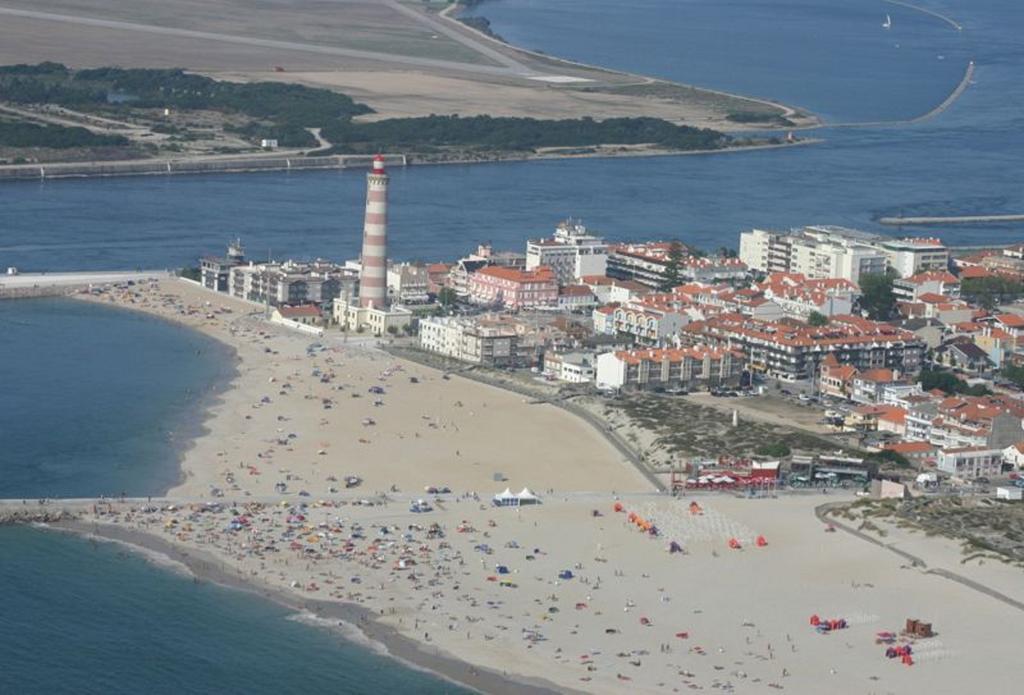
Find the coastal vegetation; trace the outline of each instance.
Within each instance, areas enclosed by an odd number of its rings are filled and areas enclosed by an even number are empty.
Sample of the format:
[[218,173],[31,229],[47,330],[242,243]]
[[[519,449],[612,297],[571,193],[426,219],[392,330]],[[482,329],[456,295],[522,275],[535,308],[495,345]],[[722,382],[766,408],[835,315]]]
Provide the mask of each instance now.
[[617,118],[598,121],[590,118],[557,120],[480,116],[467,117],[430,115],[425,117],[393,119],[364,123],[349,120],[337,121],[323,129],[323,136],[334,144],[336,153],[367,153],[383,149],[428,152],[448,148],[484,151],[525,151],[556,147],[584,147],[605,144],[630,145],[646,144],[673,150],[707,150],[723,148],[729,141],[718,131],[674,125],[664,120],[649,118]]
[[[264,139],[276,140],[279,147],[301,149],[317,147],[319,142],[312,132],[317,128],[332,147],[317,154],[364,154],[383,151],[399,151],[427,159],[460,157],[489,158],[507,153],[520,156],[541,152],[590,154],[605,146],[673,151],[716,150],[731,146],[762,143],[734,141],[716,130],[679,125],[658,118],[585,118],[549,120],[520,117],[438,115],[366,121],[357,118],[372,113],[371,108],[335,91],[279,82],[238,83],[216,80],[179,69],[135,69],[112,67],[76,70],[58,63],[48,62],[35,65],[0,66],[0,99],[21,109],[61,107],[66,118],[80,117],[84,125],[96,115],[128,121],[163,137],[145,141],[152,151],[155,143],[166,152],[181,152],[187,147],[196,154],[252,150]],[[128,139],[76,132],[64,136],[111,145],[129,145]],[[20,137],[27,139],[57,132],[27,128]]]
[[87,147],[115,147],[129,145],[129,140],[123,136],[96,134],[83,127],[68,127],[57,125],[46,125],[17,121],[0,120],[0,147],[23,148],[41,148],[65,149]]
[[786,117],[778,113],[759,111],[742,111],[729,113],[726,117],[726,120],[736,123],[760,126],[775,126],[790,127],[796,125],[793,121]]
[[225,111],[265,120],[281,125],[316,127],[336,118],[347,118],[373,112],[368,106],[354,102],[349,96],[328,90],[277,82],[236,83],[216,80],[179,69],[129,69],[110,67],[74,71],[58,63],[42,63],[38,65],[19,65],[0,67],[0,93],[4,101],[15,103],[46,103],[72,108],[99,108],[124,111],[135,109],[172,109]]

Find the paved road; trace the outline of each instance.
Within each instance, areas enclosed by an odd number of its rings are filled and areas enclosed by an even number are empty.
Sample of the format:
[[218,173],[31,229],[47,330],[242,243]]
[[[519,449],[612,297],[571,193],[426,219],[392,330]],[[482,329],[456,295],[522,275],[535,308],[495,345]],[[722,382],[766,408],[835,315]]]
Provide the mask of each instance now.
[[382,0],[384,4],[399,13],[409,17],[421,24],[438,33],[444,35],[470,49],[475,51],[516,72],[526,75],[533,72],[523,64],[502,52],[480,42],[441,21],[434,19],[424,12],[401,4],[395,0]]
[[[221,43],[238,44],[327,55],[341,56],[387,63],[502,76],[517,75],[526,76],[524,67],[506,58],[501,66],[484,65],[379,52],[289,41],[284,41],[168,27],[106,19],[0,7],[0,16],[10,16],[119,30],[213,41]],[[509,61],[518,67],[513,68],[508,66]]]

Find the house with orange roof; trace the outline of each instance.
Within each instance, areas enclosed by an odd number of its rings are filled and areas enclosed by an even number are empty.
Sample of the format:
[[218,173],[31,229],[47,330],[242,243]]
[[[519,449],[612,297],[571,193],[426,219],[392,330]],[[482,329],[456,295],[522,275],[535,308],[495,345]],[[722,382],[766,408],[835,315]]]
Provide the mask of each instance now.
[[588,286],[582,284],[564,286],[559,290],[558,299],[558,308],[565,311],[581,311],[591,309],[597,304],[597,300],[595,296]]
[[737,351],[703,345],[681,348],[638,349],[604,353],[597,357],[596,381],[599,388],[621,390],[672,389],[710,389],[723,386],[735,386],[739,384],[743,370],[743,355]]
[[882,451],[892,451],[905,457],[918,468],[934,464],[937,452],[937,448],[928,442],[920,441],[907,441],[905,442],[896,442],[887,444],[882,447]]
[[857,403],[874,404],[883,402],[884,395],[887,390],[897,385],[904,386],[908,392],[919,391],[919,387],[914,384],[909,384],[899,379],[899,372],[885,367],[878,367],[857,373],[853,378],[852,389],[850,395],[850,399]]
[[893,405],[887,405],[885,411],[878,414],[877,421],[877,430],[881,432],[890,432],[900,436],[904,436],[906,432],[906,420],[907,410],[901,407]]
[[292,322],[307,326],[321,326],[325,323],[322,311],[319,307],[313,304],[304,304],[302,305],[282,305],[275,308],[271,318],[278,322]]
[[877,431],[879,428],[879,419],[883,416],[891,416],[896,411],[902,410],[894,406],[868,404],[870,405],[862,405],[853,409],[850,415],[846,420],[847,426],[860,431]]
[[851,365],[845,364],[840,364],[835,355],[830,353],[821,361],[819,371],[819,390],[822,395],[843,399],[848,399],[852,390],[854,377],[857,373],[857,369]]
[[916,302],[922,294],[933,294],[940,295],[955,299],[960,296],[960,280],[947,270],[934,270],[919,273],[906,278],[898,278],[893,281],[893,293],[897,300]]
[[960,281],[971,279],[977,279],[993,277],[994,273],[978,265],[968,265],[961,268],[959,274]]

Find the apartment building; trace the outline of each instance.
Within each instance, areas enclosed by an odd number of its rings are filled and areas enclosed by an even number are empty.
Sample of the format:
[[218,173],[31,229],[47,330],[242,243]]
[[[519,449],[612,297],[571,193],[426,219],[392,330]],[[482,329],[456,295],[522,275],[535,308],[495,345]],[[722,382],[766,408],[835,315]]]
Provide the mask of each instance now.
[[888,266],[897,272],[901,278],[909,278],[922,273],[947,271],[949,264],[949,252],[946,246],[937,238],[921,238],[892,239],[878,242],[877,246],[886,254]]
[[724,314],[702,321],[694,321],[682,330],[684,341],[692,343],[704,343],[738,349],[742,351],[752,369],[771,377],[789,382],[810,379],[819,374],[819,365],[827,355],[833,354],[839,363],[852,365],[859,371],[880,368],[894,369],[906,374],[916,374],[920,368],[924,345],[913,333],[889,325],[851,316],[835,316],[827,326],[815,327],[789,320],[777,321],[762,321],[735,314]]
[[[652,242],[615,244],[608,249],[607,275],[614,279],[635,281],[652,288],[660,288],[664,282],[666,270],[670,263],[670,252],[674,242]],[[683,246],[685,253],[679,264],[679,276],[682,281],[713,283],[745,279],[748,273],[747,265],[737,258],[696,256]]]
[[471,303],[490,305],[501,305],[510,310],[516,310],[533,307],[554,306],[558,304],[558,284],[555,273],[549,268],[543,266],[528,270],[497,266],[488,266],[479,269],[469,277],[468,290],[468,298]]
[[526,362],[519,352],[519,334],[514,327],[499,319],[458,317],[431,317],[419,321],[419,345],[422,349],[459,360],[489,367],[506,367],[521,366]]
[[526,262],[525,269],[529,271],[544,267],[551,269],[559,285],[568,285],[578,281],[585,275],[604,275],[607,267],[608,249],[603,238],[590,234],[581,222],[570,219],[562,222],[557,226],[553,237],[528,241],[526,249]]
[[641,390],[651,388],[712,388],[725,385],[732,386],[738,385],[743,371],[743,354],[732,350],[699,345],[685,348],[657,349],[618,351],[602,354],[597,357],[596,381],[599,388],[630,390]]
[[271,305],[296,305],[309,303],[326,304],[344,296],[355,296],[358,285],[358,275],[349,269],[330,262],[319,260],[307,263],[289,260],[282,263],[249,264],[232,267],[229,274],[229,293],[239,298]]
[[914,302],[919,301],[922,296],[927,294],[944,296],[947,300],[960,298],[960,280],[945,269],[921,272],[908,277],[895,279],[893,283],[893,295],[900,301]]

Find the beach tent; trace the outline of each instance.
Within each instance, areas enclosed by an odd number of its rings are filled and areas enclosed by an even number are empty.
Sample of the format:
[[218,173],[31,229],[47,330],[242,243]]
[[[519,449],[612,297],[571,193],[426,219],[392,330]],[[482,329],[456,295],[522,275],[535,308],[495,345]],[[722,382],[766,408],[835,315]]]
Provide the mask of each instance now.
[[669,545],[668,551],[671,553],[677,553],[682,552],[683,549],[679,543],[673,540]]
[[493,503],[497,506],[518,506],[520,501],[517,495],[513,494],[509,488],[507,488],[502,492],[493,496]]
[[540,498],[530,491],[529,487],[524,487],[522,491],[516,496],[520,504],[536,504],[540,502]]

